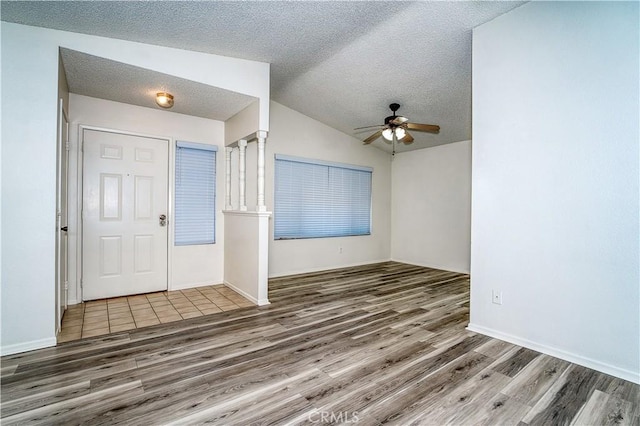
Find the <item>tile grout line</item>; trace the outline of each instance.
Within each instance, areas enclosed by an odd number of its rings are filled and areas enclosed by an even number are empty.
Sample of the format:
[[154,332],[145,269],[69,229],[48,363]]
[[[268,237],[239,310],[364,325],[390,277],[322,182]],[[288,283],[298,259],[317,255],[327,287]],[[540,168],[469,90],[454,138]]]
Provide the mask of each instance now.
[[[149,321],[154,321],[158,324],[163,324],[162,318],[175,317],[166,323],[233,310],[242,308],[244,303],[239,304],[234,301],[243,297],[237,294],[226,292],[230,296],[237,296],[233,298],[227,296],[213,286],[205,286],[188,290],[190,291],[178,290],[171,292],[166,291],[141,295],[125,296],[109,299],[103,299],[79,304],[81,308],[79,331],[78,337],[67,337],[65,332],[64,321],[58,338],[60,343],[67,342],[89,337],[94,330],[105,328],[107,332],[99,335],[113,333],[115,328],[132,325],[133,327],[121,331],[143,328],[148,325],[139,325],[145,321],[137,319],[130,299],[139,296],[144,296],[145,303],[139,305],[148,305],[149,309],[153,316]],[[113,325],[111,315],[120,315],[115,320],[128,316],[132,321],[121,324]],[[92,307],[89,313],[92,318],[103,317],[100,313],[96,314],[93,312],[104,312],[106,319],[93,321],[89,320],[89,325],[87,323],[87,309],[90,305]],[[160,306],[171,306],[171,313],[167,315],[163,314],[156,302],[168,302]],[[179,304],[188,301],[188,305],[180,307],[175,305],[174,301]],[[125,312],[115,308],[126,307],[126,315],[121,315]],[[94,328],[85,331],[86,325]],[[202,305],[210,305],[210,308],[203,308]],[[180,312],[186,308],[187,312]],[[93,306],[99,307],[94,310]],[[105,306],[104,310],[99,308]],[[146,307],[139,310],[147,309]]]

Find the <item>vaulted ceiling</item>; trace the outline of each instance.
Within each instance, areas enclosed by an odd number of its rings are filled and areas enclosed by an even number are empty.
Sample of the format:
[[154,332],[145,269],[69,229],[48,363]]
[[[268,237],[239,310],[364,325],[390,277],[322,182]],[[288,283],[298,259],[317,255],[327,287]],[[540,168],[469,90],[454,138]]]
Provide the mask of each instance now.
[[[373,132],[356,132],[353,128],[383,123],[384,117],[391,114],[387,106],[394,101],[402,105],[398,113],[415,122],[441,125],[440,134],[413,133],[416,142],[399,150],[424,148],[471,138],[471,57],[472,29],[520,5],[525,2],[452,2],[304,1],[245,1],[175,1],[1,1],[1,19],[5,21],[172,47],[271,63],[271,95],[273,100],[362,140]],[[176,94],[176,111],[198,116],[221,119],[252,100],[246,97],[99,58],[64,50],[62,54],[72,92],[99,97],[111,96],[111,100],[149,107],[149,81],[155,81]],[[381,139],[374,143],[380,148],[388,149]],[[113,95],[114,84],[125,87]]]

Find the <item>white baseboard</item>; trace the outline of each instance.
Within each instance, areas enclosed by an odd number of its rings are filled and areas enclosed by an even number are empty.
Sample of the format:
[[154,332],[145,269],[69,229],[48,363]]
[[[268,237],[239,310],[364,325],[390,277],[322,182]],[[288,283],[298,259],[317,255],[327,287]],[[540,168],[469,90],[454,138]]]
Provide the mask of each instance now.
[[383,259],[381,260],[377,260],[360,263],[346,264],[331,266],[326,266],[315,268],[288,271],[269,275],[269,278],[276,278],[289,276],[319,272],[352,267],[362,266],[379,263],[388,262],[392,259]]
[[527,348],[592,369],[638,384],[640,384],[640,372],[636,372],[624,369],[559,349],[504,333],[490,328],[476,325],[470,323],[467,327],[467,330],[485,335]]
[[55,337],[48,338],[32,341],[9,345],[3,345],[0,349],[0,355],[2,356],[15,354],[29,351],[39,349],[56,346],[57,342]]
[[470,274],[470,270],[465,270],[454,268],[447,266],[438,265],[430,264],[419,262],[414,262],[398,259],[392,258],[391,261],[408,264],[411,265],[424,267],[441,270],[459,273],[466,274]]
[[244,297],[249,300],[253,303],[259,306],[269,305],[270,303],[268,299],[265,299],[259,300],[232,284],[225,280],[224,285],[234,291],[240,294]]

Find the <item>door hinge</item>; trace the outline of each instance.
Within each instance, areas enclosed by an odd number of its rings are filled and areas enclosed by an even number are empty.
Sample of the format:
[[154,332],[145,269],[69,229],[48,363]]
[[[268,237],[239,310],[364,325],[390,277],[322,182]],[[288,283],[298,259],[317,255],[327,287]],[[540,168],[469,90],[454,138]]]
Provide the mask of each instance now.
[[65,281],[64,284],[64,290],[67,291],[68,291],[68,281]]
[[65,146],[66,151],[70,151],[70,142],[68,141],[66,141]]
[[80,283],[80,287],[82,290],[83,286],[83,281],[81,278]]

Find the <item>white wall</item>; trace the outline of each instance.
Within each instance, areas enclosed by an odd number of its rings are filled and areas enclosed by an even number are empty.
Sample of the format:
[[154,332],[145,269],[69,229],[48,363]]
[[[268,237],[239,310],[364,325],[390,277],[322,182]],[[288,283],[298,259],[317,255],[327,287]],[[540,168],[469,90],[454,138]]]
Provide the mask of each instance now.
[[[471,329],[549,353],[636,382],[640,382],[639,237],[639,45],[638,3],[531,2],[474,30],[473,63],[473,175],[471,274]],[[503,305],[492,304],[492,289],[503,292]]]
[[68,115],[69,106],[69,90],[65,72],[61,57],[59,55],[58,72],[58,98],[62,99],[65,111],[66,111]]
[[[2,273],[1,328],[2,354],[13,353],[55,344],[55,267],[54,263],[55,243],[55,218],[57,85],[59,46],[184,78],[260,98],[261,121],[267,120],[269,105],[269,64],[118,40],[2,22],[1,28],[2,103]],[[268,129],[268,121],[260,126]]]
[[230,145],[235,143],[239,140],[248,137],[256,132],[256,130],[264,130],[268,131],[268,129],[261,129],[259,121],[259,102],[257,101],[252,103],[244,109],[225,121],[225,145]]
[[268,241],[270,212],[230,211],[225,211],[225,233],[227,237],[225,244],[224,273],[224,284],[247,298],[257,305],[264,305],[269,304],[268,295]]
[[[390,260],[390,242],[391,162],[389,154],[370,146],[365,146],[358,140],[277,103],[271,102],[271,127],[266,145],[266,202],[268,210],[273,211],[274,190],[273,175],[275,154],[280,154],[373,167],[372,196],[372,235],[364,236],[273,241],[273,220],[270,220],[269,277]],[[249,202],[255,199],[255,170],[249,168],[247,175],[249,184],[247,193]],[[248,152],[248,164],[256,164],[250,161],[255,157],[255,144],[250,144]]]
[[471,141],[463,141],[451,144],[396,154],[392,164],[392,185],[391,258],[396,261],[459,272],[469,273],[470,267],[471,178]]
[[[69,175],[70,183],[70,200],[78,201],[78,165],[79,125],[87,125],[171,139],[170,150],[171,159],[175,158],[175,140],[217,145],[219,149],[217,157],[216,244],[192,246],[170,246],[170,273],[169,282],[170,290],[204,285],[221,284],[223,280],[223,255],[224,233],[223,217],[221,213],[224,206],[224,122],[179,114],[164,110],[136,106],[79,95],[71,93],[70,102],[71,140],[70,167]],[[77,258],[76,236],[79,228],[78,213],[80,206],[76,201],[75,208],[70,213],[70,229],[69,236],[73,241],[70,255],[73,259]],[[79,291],[75,291],[80,264],[78,259],[78,270],[73,270],[73,279],[69,282],[74,288],[73,299],[77,304],[81,301]],[[172,206],[169,207],[170,242],[173,236]],[[170,179],[170,200],[173,200],[174,189],[174,179]],[[174,176],[174,161],[170,161],[170,176]]]
[[1,331],[2,353],[15,352],[55,344],[55,261],[56,177],[56,141],[58,94],[58,50],[45,43],[29,40],[20,41],[20,35],[9,32],[10,25],[2,21],[1,25],[2,80],[2,270]]

